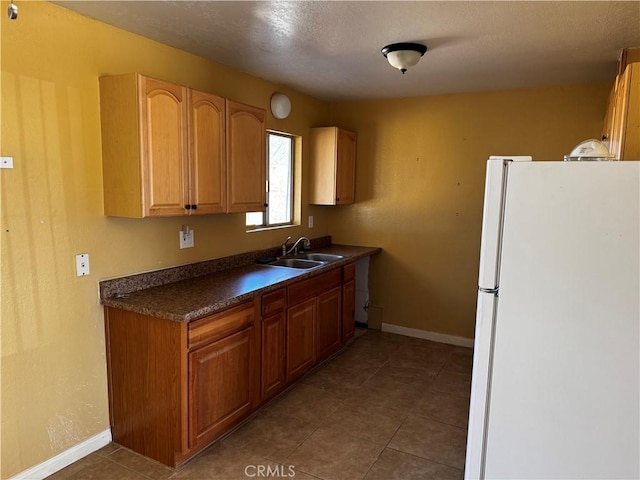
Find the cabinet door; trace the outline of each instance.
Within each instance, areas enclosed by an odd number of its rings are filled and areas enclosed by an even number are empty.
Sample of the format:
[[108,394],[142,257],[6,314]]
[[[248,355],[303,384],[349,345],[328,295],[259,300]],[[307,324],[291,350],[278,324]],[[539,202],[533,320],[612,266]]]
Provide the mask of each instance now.
[[227,209],[229,213],[259,211],[264,211],[266,200],[266,147],[265,110],[227,100],[227,164],[228,172]]
[[287,310],[286,343],[286,362],[287,382],[290,382],[301,375],[315,364],[315,331],[316,299],[312,298],[308,300],[292,307]]
[[341,344],[341,287],[337,287],[320,295],[317,300],[317,338],[316,343],[317,351],[316,360],[318,361],[326,357],[338,349]]
[[253,326],[189,353],[189,435],[191,448],[213,439],[250,412],[255,400],[254,372],[257,367],[253,349],[255,329]]
[[620,159],[629,160],[640,160],[640,62],[634,62],[627,66],[629,78],[628,105],[627,103],[628,112],[626,120],[625,139],[625,143],[623,155]]
[[310,204],[326,205],[347,204],[355,202],[355,181],[356,147],[357,133],[333,127],[319,127],[311,129],[310,142],[310,181],[309,200]]
[[282,311],[276,314],[271,315],[263,319],[261,333],[262,337],[261,374],[261,399],[264,400],[270,397],[282,389],[286,383],[285,360],[285,329],[286,319],[285,312]]
[[145,214],[151,216],[185,215],[184,207],[188,202],[188,156],[187,133],[187,91],[185,87],[144,77],[141,77],[142,100],[141,119],[143,170],[144,208]]
[[347,204],[354,203],[355,199],[355,177],[356,155],[356,134],[350,131],[338,129],[337,148],[336,183],[336,204]]
[[190,91],[190,170],[190,190],[189,201],[191,205],[190,214],[201,214],[222,213],[226,212],[226,179],[225,134],[225,103],[223,98],[196,91]]
[[619,131],[617,134],[620,142],[619,153],[618,159],[623,160],[636,160],[640,158],[640,63],[633,63],[628,65],[622,77],[622,83],[620,87],[619,98],[619,108],[621,117]]
[[343,285],[342,310],[342,341],[345,342],[354,336],[355,328],[355,280],[350,280]]
[[609,142],[610,150],[613,154],[611,147],[612,134],[614,129],[615,108],[616,98],[616,90],[619,77],[617,77],[611,90],[610,93],[607,105],[607,109],[605,113],[605,118],[603,124],[603,128],[601,138],[601,140]]
[[610,152],[619,160],[635,160],[640,158],[640,63],[631,63],[626,68],[623,74],[618,76],[615,87],[615,99],[613,111],[613,120],[611,124]]
[[624,135],[627,101],[628,79],[628,75],[621,75],[616,79],[613,115],[613,119],[611,125],[610,152],[618,159],[622,159],[624,151]]

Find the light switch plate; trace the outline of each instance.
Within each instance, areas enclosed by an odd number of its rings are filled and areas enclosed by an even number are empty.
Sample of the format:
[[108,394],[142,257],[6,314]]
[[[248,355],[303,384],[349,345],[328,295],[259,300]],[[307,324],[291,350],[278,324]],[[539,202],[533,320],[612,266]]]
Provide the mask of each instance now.
[[12,169],[13,167],[13,157],[0,157],[0,168],[5,169]]
[[84,276],[89,275],[90,272],[89,255],[86,253],[76,255],[76,272],[77,276]]
[[309,215],[308,218],[308,228],[313,228],[314,224],[314,217],[311,215]]
[[187,232],[181,231],[179,232],[180,238],[180,249],[190,248],[194,247],[194,232],[191,228]]

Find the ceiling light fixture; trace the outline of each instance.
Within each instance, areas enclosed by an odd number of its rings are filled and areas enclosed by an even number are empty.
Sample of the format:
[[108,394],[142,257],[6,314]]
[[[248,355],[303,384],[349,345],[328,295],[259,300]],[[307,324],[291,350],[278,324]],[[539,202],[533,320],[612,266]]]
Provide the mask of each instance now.
[[399,69],[404,74],[407,70],[409,68],[417,64],[427,50],[427,46],[416,43],[396,43],[394,44],[389,44],[381,49],[382,54],[386,57],[388,61],[393,67]]
[[270,103],[271,111],[273,116],[277,119],[284,119],[288,117],[291,111],[291,102],[288,96],[284,94],[276,92],[272,95]]

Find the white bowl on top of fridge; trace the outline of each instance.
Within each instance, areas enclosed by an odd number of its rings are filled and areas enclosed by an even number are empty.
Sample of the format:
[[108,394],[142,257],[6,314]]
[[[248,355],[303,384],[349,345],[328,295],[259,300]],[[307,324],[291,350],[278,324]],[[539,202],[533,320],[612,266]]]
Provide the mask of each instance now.
[[594,139],[589,139],[578,144],[569,155],[564,156],[564,161],[608,161],[617,160],[614,155],[610,153],[606,145],[601,141]]

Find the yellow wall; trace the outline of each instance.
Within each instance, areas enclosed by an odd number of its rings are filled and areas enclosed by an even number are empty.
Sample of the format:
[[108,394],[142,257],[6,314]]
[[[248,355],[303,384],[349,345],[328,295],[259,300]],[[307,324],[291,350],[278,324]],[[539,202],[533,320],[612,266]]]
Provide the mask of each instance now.
[[[108,428],[108,415],[103,316],[98,300],[98,281],[105,278],[166,267],[279,245],[286,236],[320,236],[328,233],[325,210],[306,206],[306,186],[303,190],[303,219],[310,213],[315,215],[315,229],[299,227],[271,232],[245,234],[243,214],[137,220],[103,217],[98,76],[136,71],[267,109],[270,96],[275,90],[287,93],[293,102],[292,115],[282,122],[268,115],[267,127],[306,136],[310,126],[328,125],[329,105],[311,98],[81,16],[45,2],[20,2],[19,20],[10,22],[5,14],[8,2],[1,2],[1,156],[14,156],[15,169],[1,171],[1,243],[2,453],[0,478],[7,478],[45,460]],[[195,249],[179,250],[178,231],[187,222],[195,232]],[[87,252],[90,256],[91,276],[76,278],[74,255]]]
[[[331,107],[324,103],[81,16],[45,2],[21,2],[18,22],[6,19],[7,2],[1,2],[1,156],[14,156],[15,169],[1,171],[1,382],[2,452],[0,478],[5,478],[41,462],[108,428],[103,321],[97,290],[98,280],[278,245],[287,236],[334,234],[335,241],[383,247],[384,253],[372,262],[372,303],[381,309],[384,322],[466,337],[473,336],[478,255],[485,159],[490,154],[531,154],[536,158],[559,158],[581,140],[599,134],[609,86],[580,86],[344,104]],[[271,94],[278,89],[292,98],[293,111],[289,120],[277,121],[268,115],[267,127],[306,136],[310,127],[332,123],[358,131],[357,204],[338,208],[306,206],[307,185],[303,184],[302,219],[313,213],[316,227],[245,234],[242,215],[136,220],[103,217],[99,115],[98,76],[136,71],[266,108]],[[178,250],[176,233],[186,221],[195,230],[195,249]],[[91,276],[75,277],[74,254],[90,253]]]
[[334,242],[380,246],[384,253],[372,263],[371,287],[372,316],[387,323],[468,338],[473,338],[483,198],[485,164],[489,155],[530,155],[537,159],[562,159],[577,143],[588,138],[599,138],[610,84],[531,89],[501,92],[453,95],[340,104],[332,107],[332,123],[358,132],[356,204],[330,210],[329,223]]

